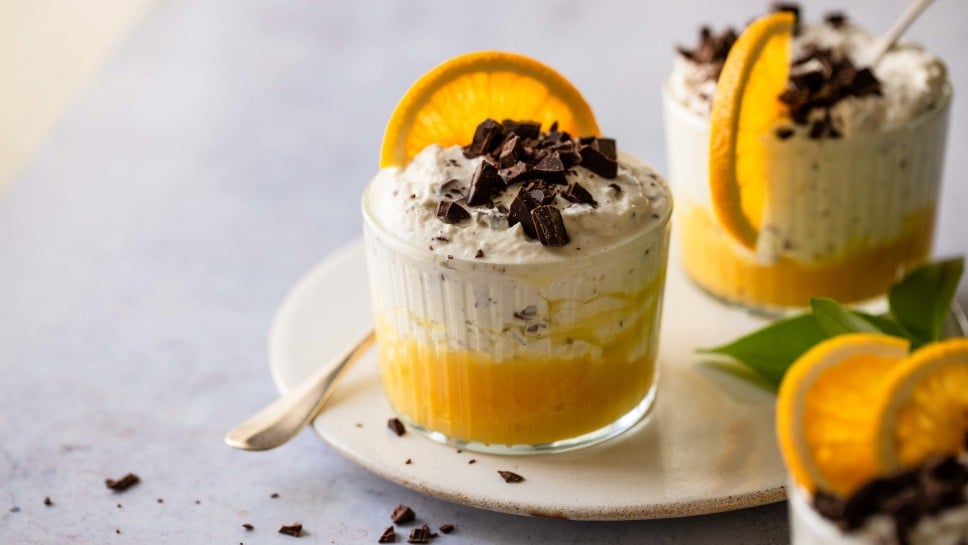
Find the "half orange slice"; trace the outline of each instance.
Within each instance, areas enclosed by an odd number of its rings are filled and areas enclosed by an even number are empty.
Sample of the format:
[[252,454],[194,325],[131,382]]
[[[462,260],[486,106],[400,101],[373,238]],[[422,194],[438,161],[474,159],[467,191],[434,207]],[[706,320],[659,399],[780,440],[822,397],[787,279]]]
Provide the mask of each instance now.
[[761,139],[787,111],[779,99],[789,75],[790,57],[790,43],[795,21],[794,14],[787,12],[778,12],[757,19],[746,28],[730,50],[717,83],[710,119],[709,175],[713,209],[723,229],[734,239],[747,248],[755,248],[769,188],[765,173],[767,157]]
[[403,166],[429,144],[465,145],[471,142],[477,125],[488,118],[540,122],[546,129],[557,120],[559,129],[575,136],[598,136],[599,130],[591,109],[579,92],[568,80],[548,66],[526,56],[506,52],[487,51],[466,54],[450,59],[424,75],[413,84],[397,105],[388,122],[383,139],[380,162],[380,167]]

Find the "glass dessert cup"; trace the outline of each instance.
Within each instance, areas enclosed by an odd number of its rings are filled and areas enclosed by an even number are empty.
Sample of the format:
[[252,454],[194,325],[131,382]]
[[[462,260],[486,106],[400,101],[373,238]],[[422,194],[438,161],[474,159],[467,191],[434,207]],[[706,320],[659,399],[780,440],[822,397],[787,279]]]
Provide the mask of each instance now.
[[772,133],[762,136],[769,160],[765,170],[770,181],[757,248],[751,250],[734,241],[719,225],[711,201],[708,172],[709,121],[678,102],[666,85],[663,94],[670,181],[676,194],[679,231],[683,266],[692,280],[713,297],[758,312],[777,316],[807,306],[809,297],[829,297],[845,303],[863,303],[878,299],[906,271],[926,260],[931,250],[952,91],[948,88],[936,106],[898,129],[838,138],[809,139],[802,136],[783,139]]
[[671,207],[656,223],[632,233],[608,247],[588,255],[528,263],[499,263],[444,255],[403,240],[379,224],[372,215],[368,188],[363,198],[364,234],[378,344],[380,375],[387,398],[401,419],[434,440],[472,450],[499,453],[535,453],[567,450],[600,442],[630,428],[648,413],[655,399],[659,326],[667,260]]

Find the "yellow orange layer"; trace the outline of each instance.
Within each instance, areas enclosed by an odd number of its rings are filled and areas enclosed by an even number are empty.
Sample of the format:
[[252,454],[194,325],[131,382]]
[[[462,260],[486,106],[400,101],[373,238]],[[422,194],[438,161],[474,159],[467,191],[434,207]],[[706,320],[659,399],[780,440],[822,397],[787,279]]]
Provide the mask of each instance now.
[[604,347],[600,357],[555,358],[536,354],[525,354],[510,360],[497,361],[486,353],[421,344],[409,339],[401,339],[393,330],[384,326],[377,329],[381,375],[386,394],[394,407],[416,424],[458,440],[503,445],[533,445],[573,438],[609,425],[636,407],[648,393],[655,379],[655,348],[651,348],[638,358],[631,357],[634,348],[645,339],[656,337],[635,327]]
[[698,206],[683,211],[679,223],[683,262],[687,272],[696,283],[714,295],[733,302],[756,307],[806,307],[810,297],[829,297],[845,303],[865,301],[881,295],[906,271],[927,259],[930,252],[934,220],[934,210],[919,213],[908,233],[889,243],[861,248],[837,259],[819,263],[802,263],[788,259],[781,259],[771,264],[756,263],[749,252],[737,247],[716,224],[710,211]]

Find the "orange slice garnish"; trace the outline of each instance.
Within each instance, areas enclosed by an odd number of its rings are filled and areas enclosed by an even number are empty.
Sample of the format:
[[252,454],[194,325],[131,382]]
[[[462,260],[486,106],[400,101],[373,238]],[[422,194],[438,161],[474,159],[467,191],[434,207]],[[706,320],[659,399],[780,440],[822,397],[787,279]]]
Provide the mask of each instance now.
[[873,448],[877,428],[872,407],[881,392],[887,373],[904,358],[909,348],[906,340],[879,334],[848,334],[835,337],[817,345],[800,357],[787,371],[778,393],[776,423],[779,445],[789,472],[798,484],[811,491],[819,489],[847,495],[883,471]]
[[575,87],[560,74],[544,64],[525,56],[506,52],[487,51],[462,55],[448,60],[424,75],[413,84],[397,105],[388,122],[382,143],[380,167],[403,166],[428,145],[437,143],[444,146],[469,144],[479,123],[486,119],[540,122],[545,129],[557,120],[559,129],[575,136],[598,136],[599,130],[590,107]]
[[717,83],[710,118],[709,176],[713,208],[722,228],[738,242],[749,249],[755,248],[766,202],[768,186],[765,174],[767,158],[761,139],[787,111],[779,99],[789,75],[791,38],[795,19],[791,12],[778,12],[757,19],[744,30],[730,50]]
[[878,422],[877,449],[880,464],[890,472],[913,468],[930,456],[956,454],[966,449],[965,441],[968,434],[968,338],[956,338],[934,343],[917,351],[896,366],[886,378],[881,394],[874,407]]

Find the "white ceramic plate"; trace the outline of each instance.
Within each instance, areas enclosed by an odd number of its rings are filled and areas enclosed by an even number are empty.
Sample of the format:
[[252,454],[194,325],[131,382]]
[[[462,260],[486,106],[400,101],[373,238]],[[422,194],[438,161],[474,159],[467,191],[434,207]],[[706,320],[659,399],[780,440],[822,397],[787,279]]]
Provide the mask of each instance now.
[[[709,299],[685,279],[674,256],[668,273],[660,352],[660,374],[657,403],[649,419],[615,439],[581,450],[560,454],[529,456],[500,456],[461,452],[411,432],[399,438],[387,429],[386,422],[393,414],[380,388],[375,353],[369,353],[350,371],[313,427],[335,449],[372,472],[407,487],[454,502],[516,514],[590,520],[646,519],[704,514],[755,506],[784,500],[785,471],[774,441],[774,394],[704,361],[695,348],[714,346],[763,325],[763,321]],[[277,314],[270,336],[270,364],[277,387],[284,393],[372,326],[362,243],[357,241],[317,265],[288,294]],[[525,477],[525,482],[507,485],[496,472],[509,469]]]

